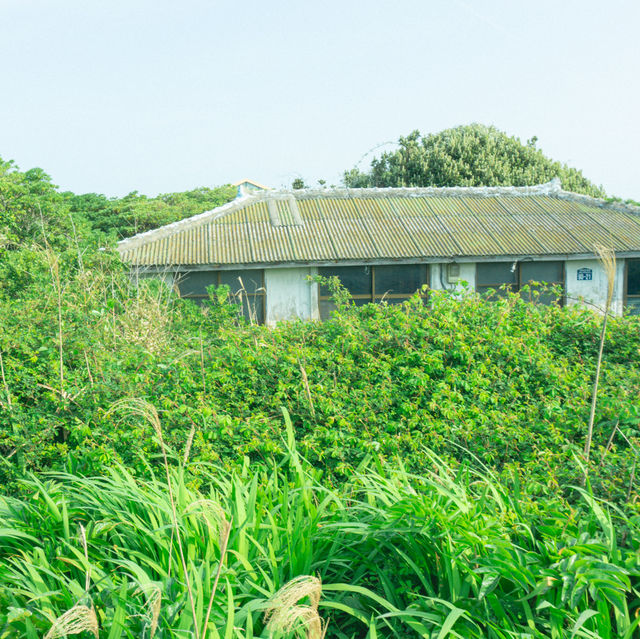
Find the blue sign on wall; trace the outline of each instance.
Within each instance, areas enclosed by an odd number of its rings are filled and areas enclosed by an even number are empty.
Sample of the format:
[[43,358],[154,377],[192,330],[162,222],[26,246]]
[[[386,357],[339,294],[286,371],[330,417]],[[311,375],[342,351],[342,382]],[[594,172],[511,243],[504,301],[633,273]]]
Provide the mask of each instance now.
[[593,274],[593,270],[590,268],[581,268],[577,270],[577,281],[591,281]]

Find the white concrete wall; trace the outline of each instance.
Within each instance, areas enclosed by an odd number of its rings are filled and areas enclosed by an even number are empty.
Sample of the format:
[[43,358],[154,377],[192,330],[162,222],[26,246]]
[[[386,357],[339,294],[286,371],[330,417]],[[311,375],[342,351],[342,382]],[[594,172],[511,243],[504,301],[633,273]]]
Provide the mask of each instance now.
[[266,293],[266,324],[272,326],[282,320],[305,319],[319,319],[318,310],[318,285],[314,282],[309,282],[307,278],[317,274],[317,268],[299,267],[297,268],[283,268],[265,269],[264,274]]
[[430,264],[430,287],[435,290],[462,290],[461,282],[467,282],[471,291],[475,290],[476,282],[476,267],[475,263],[466,263],[459,263],[460,269],[460,273],[458,283],[449,282],[447,277],[448,273],[447,264]]
[[[602,264],[596,259],[586,259],[584,260],[569,260],[565,262],[567,304],[586,303],[591,308],[604,312],[607,293],[607,279]],[[618,259],[617,263],[615,284],[612,305],[612,312],[616,314],[622,314],[623,310],[624,268],[624,259]],[[592,281],[578,281],[578,269],[588,268],[592,270]]]

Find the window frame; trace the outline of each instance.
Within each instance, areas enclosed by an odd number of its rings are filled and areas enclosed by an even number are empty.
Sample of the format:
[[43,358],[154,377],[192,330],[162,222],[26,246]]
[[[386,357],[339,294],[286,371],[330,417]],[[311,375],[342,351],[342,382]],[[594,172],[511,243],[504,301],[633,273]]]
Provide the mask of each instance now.
[[[640,293],[636,294],[628,294],[629,274],[629,264],[632,262],[636,262],[640,263],[640,258],[625,258],[624,279],[624,286],[623,305],[624,309],[635,308],[633,309],[640,309],[640,303],[638,306],[629,307],[628,301],[629,299],[636,300],[640,301]],[[640,314],[640,310],[633,315]]]
[[[424,284],[430,285],[430,265],[427,263],[407,263],[405,264],[368,264],[346,265],[324,266],[319,267],[319,273],[321,275],[320,269],[343,268],[356,268],[361,267],[370,269],[369,273],[371,286],[371,294],[355,294],[349,293],[352,300],[363,300],[372,303],[381,303],[388,299],[407,300],[411,298],[419,288],[411,293],[389,293],[383,292],[377,293],[375,286],[375,269],[379,267],[392,267],[415,266],[422,267],[422,272],[424,276]],[[323,302],[330,301],[333,296],[332,294],[323,294],[320,289],[318,296],[318,307]]]
[[[557,300],[560,306],[564,306],[566,302],[566,261],[562,260],[514,260],[512,261],[476,262],[476,292],[482,294],[486,293],[490,289],[494,289],[498,291],[500,287],[506,284],[506,290],[516,293],[521,293],[522,287],[533,281],[539,281],[529,279],[525,281],[522,280],[522,265],[526,264],[552,262],[561,264],[561,274],[560,272],[561,281],[553,282],[546,282],[550,286],[558,285],[562,286],[563,294]],[[515,279],[514,283],[485,284],[481,285],[482,291],[479,290],[477,272],[478,266],[484,264],[492,264],[496,263],[505,264],[511,264],[516,263]]]
[[[248,293],[244,288],[234,293],[230,293],[235,303],[242,306],[242,313],[246,318],[245,311],[246,304],[249,312],[248,304],[252,303],[254,311],[257,309],[256,303],[260,298],[262,310],[262,319],[259,323],[265,323],[267,306],[266,303],[266,297],[265,276],[264,269],[246,269],[246,272],[260,272],[260,281],[254,293]],[[187,276],[194,273],[206,273],[215,274],[215,281],[206,286],[221,286],[221,274],[227,272],[241,270],[243,269],[212,269],[206,270],[182,271],[177,273],[176,284],[179,295],[183,299],[202,300],[210,299],[208,294],[182,294],[180,291],[180,276]],[[242,292],[239,300],[237,296]],[[256,313],[258,317],[261,315]]]

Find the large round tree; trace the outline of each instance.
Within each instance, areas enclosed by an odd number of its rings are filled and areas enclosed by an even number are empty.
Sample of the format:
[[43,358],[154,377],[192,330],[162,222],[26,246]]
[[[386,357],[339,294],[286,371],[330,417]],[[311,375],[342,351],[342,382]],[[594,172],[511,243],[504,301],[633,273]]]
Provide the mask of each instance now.
[[604,190],[586,179],[580,171],[546,157],[536,146],[537,141],[535,137],[523,144],[518,138],[510,136],[494,127],[475,124],[466,126],[460,126],[424,136],[417,130],[405,137],[400,137],[397,149],[372,159],[370,172],[361,172],[357,167],[345,172],[343,179],[345,186],[352,187],[452,186],[493,186],[508,185],[521,186],[545,183],[556,177],[561,178],[563,189],[604,198]]

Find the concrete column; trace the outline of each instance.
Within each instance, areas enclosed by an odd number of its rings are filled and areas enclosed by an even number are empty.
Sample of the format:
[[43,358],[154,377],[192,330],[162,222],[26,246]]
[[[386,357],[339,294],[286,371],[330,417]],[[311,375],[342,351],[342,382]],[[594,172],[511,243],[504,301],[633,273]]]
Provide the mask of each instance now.
[[476,267],[475,263],[465,262],[456,264],[459,268],[459,273],[456,281],[452,276],[447,263],[435,264],[430,264],[430,287],[435,290],[442,290],[459,291],[463,290],[461,284],[463,282],[468,282],[470,290],[475,290],[476,282]]
[[[568,260],[565,264],[567,304],[584,303],[592,309],[604,312],[607,293],[607,279],[602,264],[596,259],[585,259],[583,260]],[[615,314],[622,314],[623,310],[624,278],[624,259],[617,259],[616,276],[611,311]]]

